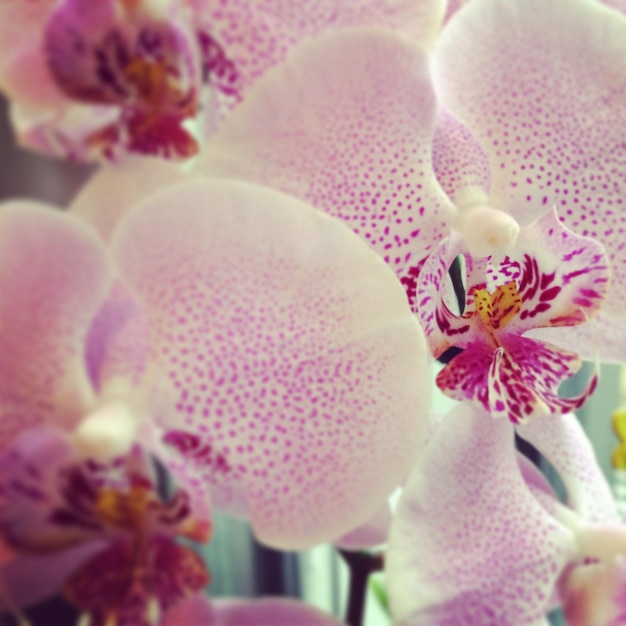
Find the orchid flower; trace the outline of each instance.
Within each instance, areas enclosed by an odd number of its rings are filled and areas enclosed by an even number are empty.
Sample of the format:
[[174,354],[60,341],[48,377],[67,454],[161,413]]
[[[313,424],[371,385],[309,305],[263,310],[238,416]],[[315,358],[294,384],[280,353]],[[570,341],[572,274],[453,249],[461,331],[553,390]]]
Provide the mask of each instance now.
[[[0,316],[3,330],[0,357],[0,447],[5,453],[33,428],[46,427],[64,430],[83,457],[102,464],[128,454],[137,438],[173,472],[182,493],[196,507],[207,509],[207,491],[217,507],[248,516],[259,539],[275,547],[298,549],[336,538],[363,523],[377,511],[406,476],[425,438],[428,395],[425,342],[398,283],[385,264],[342,224],[281,193],[240,183],[194,181],[178,183],[140,202],[120,218],[107,245],[77,217],[28,202],[8,203],[0,214]],[[9,545],[19,550],[22,544],[6,538]]]
[[44,0],[34,3],[27,0],[7,0],[0,9],[0,87],[13,103],[12,117],[19,139],[26,146],[55,155],[84,160],[95,158],[115,159],[126,153],[155,155],[172,159],[186,158],[196,153],[205,133],[211,132],[225,112],[239,102],[254,81],[283,57],[300,40],[331,29],[375,24],[433,40],[443,16],[444,0],[401,1],[372,0],[344,3],[330,2],[298,3],[269,0],[251,3],[244,0],[109,0],[94,2],[87,0]]
[[[82,623],[93,625],[131,623],[140,626],[155,624],[180,600],[202,590],[210,580],[204,561],[189,548],[175,542],[179,536],[207,542],[210,534],[210,521],[203,511],[196,511],[186,492],[179,491],[166,503],[159,497],[157,476],[150,458],[137,444],[125,455],[103,462],[97,462],[85,456],[65,433],[53,429],[37,428],[24,432],[0,458],[0,533],[16,554],[2,568],[6,604],[25,605],[47,596],[61,586],[65,597],[83,613]],[[57,569],[60,554],[67,569]],[[46,565],[50,560],[57,566],[52,572]]]
[[[517,243],[520,231],[556,207],[559,221],[573,234],[590,238],[606,249],[611,273],[610,286],[598,286],[608,278],[598,255],[597,274],[587,276],[596,292],[590,302],[551,300],[557,284],[537,284],[537,294],[521,293],[523,285],[516,284],[517,294],[555,307],[522,324],[534,303],[518,303],[525,309],[507,331],[525,332],[589,359],[620,360],[626,348],[626,335],[622,336],[624,305],[624,213],[622,193],[625,95],[614,86],[625,81],[626,18],[594,0],[471,0],[453,16],[438,39],[432,55],[393,33],[366,29],[328,34],[295,50],[286,63],[271,70],[248,93],[245,102],[229,116],[198,161],[195,170],[204,175],[243,179],[274,187],[304,199],[347,223],[385,259],[402,281],[414,310],[426,319],[430,311],[420,311],[418,292],[421,271],[432,252],[443,258],[439,243],[454,230],[463,237],[465,251],[475,259],[490,258],[494,269],[514,251],[520,261],[541,264],[540,250],[528,236],[522,241],[532,249],[525,251]],[[526,363],[526,374],[515,373],[535,399],[528,410],[513,411],[520,420],[543,409],[557,410],[556,385],[573,371],[574,356],[563,352]],[[494,395],[494,381],[487,383],[489,359],[482,359],[480,388],[464,395]],[[562,231],[552,228],[549,249],[558,250]],[[576,259],[556,256],[553,261],[566,263],[576,272]],[[564,318],[556,309],[573,304],[578,308]],[[596,313],[606,291],[603,307],[591,324],[585,321]],[[515,365],[499,363],[496,370],[511,369]],[[571,270],[563,268],[558,277],[565,279]],[[510,407],[514,399],[501,399]]]
[[451,347],[462,349],[437,376],[437,385],[446,395],[461,401],[475,401],[494,417],[504,417],[515,423],[521,423],[537,415],[570,411],[580,407],[596,387],[597,376],[593,376],[583,393],[579,397],[564,399],[557,395],[557,388],[563,380],[577,372],[581,365],[579,355],[522,335],[531,329],[544,327],[573,326],[584,322],[598,311],[606,296],[610,271],[604,248],[594,240],[576,235],[562,226],[553,210],[520,231],[514,250],[498,265],[492,259],[476,259],[467,253],[463,256],[468,274],[466,308],[459,316],[451,311],[446,281],[448,268],[464,249],[462,238],[455,233],[434,251],[423,266],[417,286],[420,319],[434,356],[438,357]]
[[[481,409],[464,402],[445,417],[409,479],[393,519],[386,560],[387,582],[392,611],[398,626],[440,626],[458,624],[477,626],[538,626],[545,623],[545,613],[563,601],[569,626],[606,626],[619,622],[603,616],[623,616],[623,561],[626,548],[626,526],[620,524],[610,490],[598,466],[590,444],[574,415],[543,416],[516,428],[507,420],[493,420]],[[567,504],[560,503],[538,469],[514,450],[514,431],[537,448],[552,463],[562,479],[567,492]],[[593,587],[595,578],[611,584]]]

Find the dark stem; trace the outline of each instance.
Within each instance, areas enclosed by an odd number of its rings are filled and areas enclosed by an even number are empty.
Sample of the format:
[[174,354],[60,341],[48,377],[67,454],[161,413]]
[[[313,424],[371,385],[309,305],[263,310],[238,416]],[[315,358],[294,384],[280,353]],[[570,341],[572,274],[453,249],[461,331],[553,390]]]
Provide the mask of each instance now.
[[464,284],[464,279],[461,262],[461,257],[457,256],[452,263],[449,270],[449,275],[451,279],[460,314],[462,316],[465,308],[465,300],[466,296]]
[[348,602],[345,621],[348,626],[362,626],[364,614],[367,586],[368,580],[371,573],[382,570],[383,566],[383,559],[382,555],[374,555],[361,552],[355,552],[339,550],[339,552],[350,571],[350,584]]

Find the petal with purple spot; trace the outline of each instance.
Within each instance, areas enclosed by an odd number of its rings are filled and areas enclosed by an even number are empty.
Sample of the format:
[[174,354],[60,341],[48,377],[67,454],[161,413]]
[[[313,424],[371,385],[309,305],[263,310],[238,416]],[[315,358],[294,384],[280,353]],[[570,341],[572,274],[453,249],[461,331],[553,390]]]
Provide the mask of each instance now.
[[597,462],[595,452],[575,414],[545,416],[518,428],[518,434],[536,447],[557,470],[566,487],[569,506],[589,522],[600,523],[614,523],[618,522],[615,502],[608,484]]
[[471,1],[445,28],[435,50],[434,75],[444,106],[467,125],[489,157],[492,177],[491,204],[513,215],[525,225],[555,205],[565,225],[580,235],[592,237],[605,245],[613,273],[606,309],[617,320],[623,319],[626,276],[624,233],[625,229],[623,147],[626,135],[626,92],[614,87],[626,81],[626,69],[622,62],[626,49],[626,18],[592,0],[513,0],[505,3],[494,0]]
[[424,46],[432,45],[442,20],[445,2],[441,0],[422,0],[415,2],[408,0],[360,0],[348,3],[338,3],[333,0],[294,2],[282,2],[274,0],[263,0],[252,3],[245,0],[230,0],[226,5],[216,0],[192,0],[190,4],[194,8],[196,25],[204,59],[205,71],[210,85],[219,91],[224,109],[230,108],[239,102],[253,83],[272,67],[284,61],[289,51],[304,39],[319,36],[330,30],[367,26],[376,26],[403,32]]
[[554,520],[537,501],[525,483],[519,468],[513,442],[513,426],[506,421],[493,419],[481,410],[462,404],[444,419],[409,480],[395,515],[386,560],[391,608],[397,623],[402,626],[464,624],[483,626],[499,624],[533,625],[543,619],[559,574],[576,550],[573,534]]
[[242,105],[232,112],[197,163],[196,170],[202,174],[257,182],[289,193],[342,220],[370,244],[394,269],[404,282],[410,301],[414,300],[417,273],[424,259],[447,232],[451,205],[435,179],[431,163],[431,146],[436,114],[436,104],[430,81],[426,52],[392,33],[374,29],[360,29],[328,34],[299,47],[286,62],[270,71],[251,89]]
[[165,442],[181,453],[181,464],[193,465],[206,481],[243,493],[256,531],[262,540],[283,547],[300,547],[331,539],[367,520],[404,478],[428,430],[426,356],[422,334],[398,282],[380,258],[342,224],[288,196],[244,183],[195,181],[161,191],[125,216],[114,235],[113,248],[121,271],[147,313],[152,331],[151,353],[143,391],[156,421],[166,430]]

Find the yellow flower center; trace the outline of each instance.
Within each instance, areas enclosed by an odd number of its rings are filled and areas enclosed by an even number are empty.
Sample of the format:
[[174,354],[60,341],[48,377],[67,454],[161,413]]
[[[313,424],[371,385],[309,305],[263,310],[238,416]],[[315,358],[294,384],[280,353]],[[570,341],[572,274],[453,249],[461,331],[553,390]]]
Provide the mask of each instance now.
[[520,310],[522,305],[522,299],[518,292],[516,283],[514,280],[496,288],[494,292],[490,294],[487,290],[483,289],[476,290],[474,293],[474,302],[476,310],[480,316],[485,326],[491,331],[496,331],[505,327],[517,314]]
[[140,530],[144,527],[146,519],[146,512],[154,498],[150,489],[140,485],[134,485],[129,492],[123,492],[113,489],[102,489],[98,494],[96,509],[99,517],[103,522],[130,530]]

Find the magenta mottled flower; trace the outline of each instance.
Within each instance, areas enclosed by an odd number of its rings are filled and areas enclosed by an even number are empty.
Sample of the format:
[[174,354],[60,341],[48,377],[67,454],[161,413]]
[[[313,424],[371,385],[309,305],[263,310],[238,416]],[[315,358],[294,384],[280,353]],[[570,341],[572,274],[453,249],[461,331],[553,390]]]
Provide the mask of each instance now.
[[[583,616],[593,614],[592,607],[580,598],[581,579],[593,574],[596,567],[604,567],[613,587],[596,590],[596,596],[610,598],[613,588],[621,586],[621,572],[613,564],[626,547],[626,527],[620,524],[611,492],[597,464],[592,447],[574,415],[543,416],[516,428],[507,420],[493,420],[482,410],[464,402],[445,417],[408,481],[393,521],[386,562],[391,607],[398,626],[448,626],[467,623],[473,626],[537,626],[545,623],[545,614],[562,601],[571,615],[586,606],[591,613],[579,613],[579,620],[570,619],[571,626],[606,626],[609,622],[584,621]],[[514,432],[535,446],[552,464],[563,481],[568,499],[562,505],[538,469],[514,449]]]

